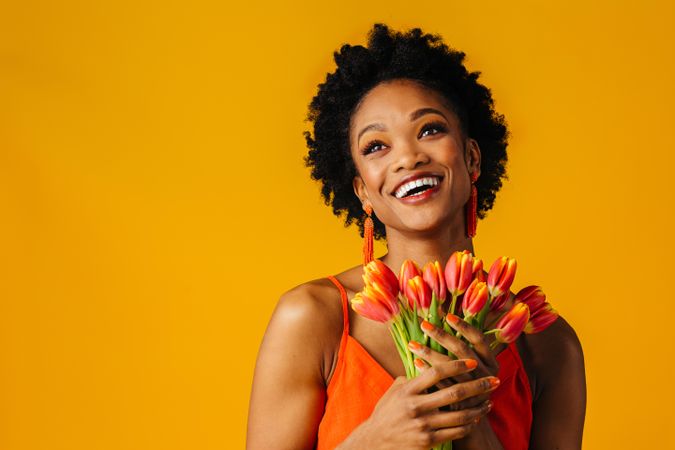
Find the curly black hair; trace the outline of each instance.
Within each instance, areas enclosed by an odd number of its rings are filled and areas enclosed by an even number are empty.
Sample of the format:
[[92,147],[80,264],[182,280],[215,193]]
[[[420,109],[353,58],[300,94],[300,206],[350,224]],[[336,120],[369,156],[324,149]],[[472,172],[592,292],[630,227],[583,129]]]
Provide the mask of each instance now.
[[[381,82],[394,79],[411,79],[439,93],[458,116],[464,134],[476,140],[481,150],[481,175],[477,181],[477,216],[482,220],[493,205],[496,193],[502,186],[502,178],[508,179],[506,172],[508,132],[504,116],[495,112],[490,89],[477,82],[480,72],[468,72],[463,63],[465,53],[448,47],[439,35],[425,34],[417,27],[404,32],[391,31],[386,24],[376,23],[369,32],[367,47],[345,44],[333,54],[337,67],[335,72],[327,74],[325,82],[318,85],[318,92],[311,101],[306,121],[314,124],[314,137],[307,131],[303,132],[310,152],[304,157],[305,165],[311,168],[311,178],[322,183],[321,194],[326,204],[331,206],[336,217],[345,216],[345,228],[356,220],[362,237],[365,216],[359,199],[354,192],[352,182],[357,173],[350,151],[349,136],[350,119],[365,94]],[[384,224],[373,214],[375,239],[387,239]]]

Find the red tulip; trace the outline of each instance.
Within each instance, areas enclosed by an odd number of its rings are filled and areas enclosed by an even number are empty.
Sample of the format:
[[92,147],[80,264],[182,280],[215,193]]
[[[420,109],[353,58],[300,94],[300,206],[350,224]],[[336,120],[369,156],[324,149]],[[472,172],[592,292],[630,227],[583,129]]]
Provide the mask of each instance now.
[[464,318],[468,319],[477,315],[481,312],[487,301],[488,295],[487,286],[485,282],[482,282],[475,278],[464,294],[462,305],[462,309],[464,313]]
[[495,327],[495,334],[496,342],[499,342],[507,344],[516,340],[523,331],[528,322],[530,315],[529,309],[527,305],[523,303],[516,303],[497,323]]
[[544,303],[538,310],[537,312],[532,314],[524,330],[525,334],[533,334],[542,331],[555,322],[559,315],[557,311],[548,303]]
[[445,267],[445,278],[448,289],[453,296],[458,296],[464,293],[472,281],[473,269],[473,255],[467,250],[462,251],[455,251],[450,257]]
[[443,271],[438,261],[430,262],[425,265],[423,269],[423,279],[435,295],[439,305],[443,304],[446,298],[446,294],[447,290]]
[[503,310],[506,303],[510,296],[510,292],[504,292],[504,293],[497,297],[492,299],[490,303],[490,311],[498,312]]
[[416,276],[409,280],[406,289],[405,294],[408,300],[411,309],[417,305],[417,309],[423,311],[425,317],[430,307],[432,296],[432,292],[430,287],[426,283],[421,276]]
[[483,264],[482,260],[478,258],[474,258],[473,263],[472,273],[472,277],[473,279],[477,279],[480,281],[485,281],[486,279],[483,269]]
[[490,269],[487,282],[489,292],[492,298],[497,297],[502,294],[509,291],[511,285],[514,279],[517,265],[515,259],[502,256],[493,263]]
[[399,312],[399,306],[397,296],[391,296],[388,291],[384,289],[376,282],[375,283],[366,285],[362,291],[355,294],[351,301],[352,310],[365,317],[380,322],[387,322],[393,319]]
[[414,261],[410,260],[405,260],[401,266],[399,273],[399,286],[401,292],[405,293],[408,281],[416,276],[422,276],[422,271],[418,265]]
[[518,302],[519,301],[528,305],[531,315],[535,315],[546,303],[546,296],[540,286],[532,285],[519,290],[515,297],[515,301]]
[[380,260],[376,259],[368,263],[364,268],[363,280],[366,286],[376,284],[382,289],[386,290],[389,296],[396,298],[399,292],[399,283],[397,277],[389,267]]

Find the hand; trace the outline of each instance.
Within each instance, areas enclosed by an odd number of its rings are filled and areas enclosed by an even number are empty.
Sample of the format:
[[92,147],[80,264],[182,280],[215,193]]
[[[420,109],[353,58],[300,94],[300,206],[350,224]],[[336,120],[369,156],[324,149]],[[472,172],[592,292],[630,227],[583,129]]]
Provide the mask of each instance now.
[[404,377],[397,377],[392,385],[380,399],[368,420],[357,429],[359,436],[350,442],[346,441],[344,448],[401,449],[426,450],[443,442],[462,438],[467,435],[480,420],[484,416],[489,412],[491,405],[489,401],[458,411],[439,411],[441,407],[458,403],[468,398],[485,395],[496,387],[495,377],[484,377],[448,386],[431,393],[426,393],[426,389],[431,388],[441,380],[466,374],[476,369],[476,364],[465,360],[451,360],[447,359],[440,362],[409,381]]
[[[446,318],[447,323],[456,330],[470,342],[471,346],[460,339],[425,321],[422,324],[422,330],[427,335],[460,359],[472,359],[477,361],[478,365],[474,371],[457,376],[450,379],[441,380],[436,387],[443,388],[459,382],[465,382],[477,377],[496,376],[499,369],[499,365],[489,346],[489,342],[483,333],[456,316],[449,314]],[[423,361],[426,367],[435,365],[454,360],[452,357],[435,351],[426,346],[411,342],[409,349]],[[485,395],[468,399],[451,407],[461,409],[475,406],[487,400],[490,395]]]

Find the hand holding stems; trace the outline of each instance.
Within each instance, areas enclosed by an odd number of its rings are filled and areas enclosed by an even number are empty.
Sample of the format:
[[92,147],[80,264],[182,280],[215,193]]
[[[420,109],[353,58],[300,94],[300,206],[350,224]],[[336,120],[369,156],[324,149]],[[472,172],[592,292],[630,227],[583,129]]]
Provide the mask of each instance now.
[[490,410],[491,404],[487,401],[466,409],[446,411],[442,408],[479,396],[485,396],[497,386],[494,377],[484,377],[451,385],[430,393],[425,392],[445,379],[460,377],[474,371],[478,365],[476,360],[452,360],[446,357],[445,361],[440,362],[414,378],[397,377],[392,385],[378,402],[368,420],[361,425],[339,448],[340,450],[354,448],[427,450],[440,444],[465,437]]

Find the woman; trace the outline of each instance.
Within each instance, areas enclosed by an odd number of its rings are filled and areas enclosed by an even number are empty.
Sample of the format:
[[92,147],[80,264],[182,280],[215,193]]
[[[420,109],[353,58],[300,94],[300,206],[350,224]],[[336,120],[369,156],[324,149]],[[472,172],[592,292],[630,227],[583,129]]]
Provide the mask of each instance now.
[[[471,341],[471,347],[437,328],[426,332],[460,358],[455,361],[426,347],[411,349],[426,367],[418,377],[409,381],[386,325],[358,316],[347,304],[363,287],[361,263],[336,275],[304,283],[283,294],[274,312],[260,348],[253,382],[248,427],[247,449],[425,449],[452,440],[454,449],[578,449],[581,445],[585,408],[585,382],[583,354],[575,333],[562,317],[538,334],[521,336],[514,344],[489,349],[489,341],[462,321],[450,324]],[[421,264],[437,259],[443,266],[455,250],[472,251],[475,220],[491,208],[505,174],[507,131],[503,117],[494,111],[491,93],[463,65],[464,54],[448,48],[437,36],[424,34],[417,28],[402,34],[377,23],[369,35],[368,47],[344,45],[335,55],[337,68],[320,87],[311,104],[309,118],[314,123],[314,137],[304,133],[310,150],[305,162],[312,168],[312,177],[322,183],[322,194],[336,215],[345,217],[346,225],[356,221],[362,234],[370,213],[375,239],[386,239],[388,252],[379,259],[396,273],[406,258]],[[473,184],[477,192],[477,209],[467,208]]]

